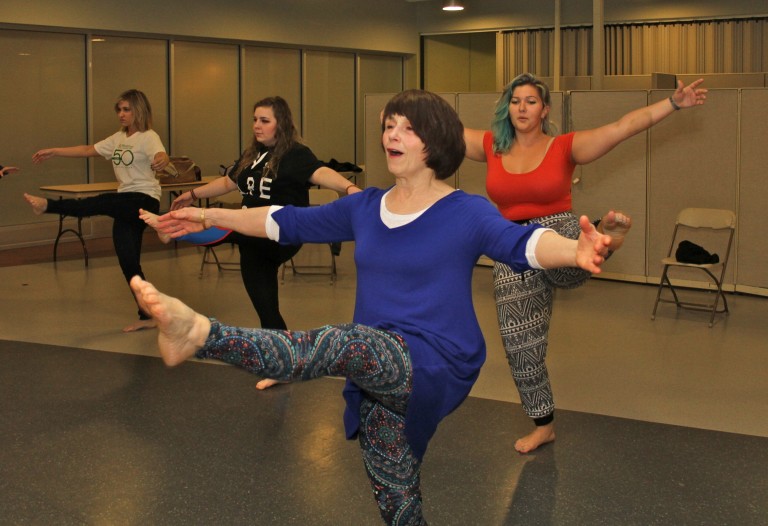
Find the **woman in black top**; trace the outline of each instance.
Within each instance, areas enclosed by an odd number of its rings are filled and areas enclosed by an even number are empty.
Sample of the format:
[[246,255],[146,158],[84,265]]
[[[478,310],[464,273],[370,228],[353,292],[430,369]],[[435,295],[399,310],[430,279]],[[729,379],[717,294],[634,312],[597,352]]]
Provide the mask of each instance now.
[[[253,125],[254,139],[227,176],[182,194],[173,201],[172,210],[189,206],[199,199],[213,198],[238,189],[242,196],[242,206],[247,208],[274,205],[309,206],[309,187],[318,185],[346,194],[358,192],[359,188],[337,172],[323,165],[303,143],[293,122],[289,106],[283,98],[277,96],[263,99],[254,104]],[[233,242],[239,245],[241,275],[248,294],[257,312],[262,328],[287,329],[279,310],[278,289],[278,268],[298,252],[300,245],[282,245],[270,240],[246,236],[232,231],[213,243]]]

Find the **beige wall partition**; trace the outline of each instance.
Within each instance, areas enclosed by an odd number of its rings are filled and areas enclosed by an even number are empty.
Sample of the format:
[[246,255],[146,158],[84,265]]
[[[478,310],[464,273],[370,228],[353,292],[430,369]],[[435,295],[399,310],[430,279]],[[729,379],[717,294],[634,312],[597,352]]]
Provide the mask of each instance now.
[[365,96],[364,114],[365,144],[365,156],[364,160],[366,176],[366,187],[374,187],[385,188],[393,184],[393,177],[388,173],[387,165],[381,142],[382,134],[380,115],[386,104],[394,94],[394,93],[382,93],[374,94],[370,93]]
[[423,36],[424,85],[427,90],[438,92],[484,92],[496,89],[496,34],[491,32],[469,34]]
[[241,151],[251,144],[253,137],[253,105],[258,101],[266,97],[279,96],[285,99],[291,109],[293,120],[298,129],[302,130],[301,99],[301,52],[297,49],[268,48],[252,46],[244,46],[242,54],[242,88],[241,92],[242,108],[242,138]]
[[[356,124],[357,128],[356,139],[356,158],[358,164],[364,164],[366,143],[364,139],[365,135],[365,97],[369,94],[387,92],[397,93],[404,89],[404,67],[403,58],[398,56],[391,56],[362,54],[358,58],[358,77],[357,106]],[[358,181],[358,184],[364,184],[364,181]]]
[[[648,273],[650,281],[658,282],[662,269],[660,262],[668,250],[677,213],[687,207],[737,209],[739,111],[738,106],[738,90],[710,90],[705,106],[677,112],[650,129],[650,161],[648,203]],[[651,92],[650,103],[669,97],[673,91],[660,90]],[[730,264],[724,281],[732,291],[736,264]],[[704,283],[699,274],[681,274],[682,279],[690,279],[693,284]]]
[[[0,128],[0,143],[3,149],[0,164],[21,167],[22,173],[2,179],[0,197],[0,226],[11,228],[3,229],[3,243],[25,243],[31,238],[38,225],[47,232],[43,224],[50,226],[58,220],[54,215],[35,216],[21,200],[22,192],[35,192],[41,185],[83,183],[88,181],[87,161],[83,159],[55,158],[40,165],[32,165],[31,158],[34,152],[43,148],[85,144],[88,140],[85,84],[86,72],[85,49],[86,45],[83,35],[54,34],[45,32],[0,30],[0,57],[2,61],[3,81],[0,85],[2,124]],[[45,239],[52,239],[52,234],[45,233]]]
[[[604,269],[603,277],[645,282],[646,272],[646,254],[645,249],[647,177],[647,133],[641,133],[629,139],[601,158],[587,165],[577,166],[574,175],[576,182],[572,189],[574,211],[578,214],[586,214],[592,219],[598,218],[611,209],[620,210],[632,216],[633,228],[621,250],[613,255]],[[630,91],[608,92],[579,91],[570,93],[570,130],[575,131],[596,128],[614,121],[630,111],[647,105],[648,91]]]
[[740,161],[738,230],[737,269],[737,289],[747,292],[755,292],[754,288],[761,288],[764,294],[768,291],[768,265],[765,258],[768,253],[768,240],[765,227],[768,208],[768,186],[765,181],[768,177],[768,89],[741,89],[740,122]]
[[239,46],[193,42],[177,41],[172,44],[172,73],[171,98],[172,102],[171,149],[173,155],[188,155],[201,168],[203,175],[217,175],[220,165],[236,158],[239,153],[241,117],[239,101]]
[[[107,36],[94,36],[92,40],[92,75],[91,79],[93,127],[92,142],[100,141],[118,131],[119,125],[114,108],[118,95],[129,89],[138,89],[146,94],[151,104],[153,117],[153,128],[159,135],[166,149],[170,149],[169,136],[168,80],[168,41],[158,39],[126,38]],[[91,159],[93,177],[89,182],[115,181],[112,165],[99,158]]]
[[[495,105],[501,93],[458,93],[457,111],[464,127],[483,130],[488,130],[493,116]],[[487,196],[485,181],[486,169],[485,163],[476,162],[465,158],[460,167],[457,178],[457,187],[468,193]]]
[[316,51],[305,51],[304,57],[303,100],[303,135],[308,145],[319,159],[326,162],[333,158],[341,162],[355,162],[355,55],[351,53]]
[[263,0],[228,0],[206,1],[170,0],[159,2],[155,0],[132,0],[129,8],[120,0],[66,3],[59,0],[1,0],[0,5],[0,24],[22,24],[40,27],[58,27],[77,31],[82,28],[91,28],[95,31],[140,34],[172,35],[217,40],[242,40],[267,45],[345,49],[361,49],[386,53],[419,54],[419,31],[415,5],[407,1],[385,2],[353,0],[293,0],[285,1]]

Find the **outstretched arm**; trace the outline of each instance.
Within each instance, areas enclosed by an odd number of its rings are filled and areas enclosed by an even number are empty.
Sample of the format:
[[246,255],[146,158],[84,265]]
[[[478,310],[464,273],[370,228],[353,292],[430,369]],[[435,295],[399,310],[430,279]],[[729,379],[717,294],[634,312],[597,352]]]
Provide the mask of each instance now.
[[57,156],[62,157],[98,157],[99,155],[93,145],[81,145],[71,147],[55,148],[43,149],[36,152],[32,157],[33,163],[39,164],[49,159]]
[[611,240],[611,236],[599,234],[586,216],[581,216],[579,220],[581,231],[578,240],[571,240],[551,231],[544,232],[535,248],[535,255],[538,262],[543,268],[572,267],[579,267],[592,273],[597,273],[601,271],[600,266],[605,260]]
[[0,179],[5,176],[20,171],[19,167],[9,166],[4,167],[0,166]]
[[323,166],[317,169],[310,178],[310,183],[330,189],[342,194],[348,195],[362,191],[358,186],[331,168]]
[[193,205],[197,199],[203,199],[215,197],[223,195],[237,189],[237,184],[227,176],[222,176],[206,184],[189,191],[184,192],[177,197],[171,204],[171,210],[176,210]]
[[707,90],[698,87],[704,80],[699,79],[684,87],[682,80],[678,82],[678,87],[672,96],[651,105],[629,112],[613,123],[597,128],[575,132],[572,148],[572,156],[575,164],[586,164],[601,157],[625,140],[653,126],[679,109],[691,108],[705,103]]
[[257,207],[245,209],[203,208],[188,207],[172,211],[157,218],[158,223],[157,230],[174,238],[187,234],[201,231],[214,226],[221,228],[233,230],[249,236],[258,237],[267,237],[265,225],[268,214],[269,207]]
[[466,145],[466,150],[465,157],[471,160],[479,162],[486,162],[486,157],[483,145],[483,138],[486,130],[481,130],[466,128],[464,130],[464,137]]

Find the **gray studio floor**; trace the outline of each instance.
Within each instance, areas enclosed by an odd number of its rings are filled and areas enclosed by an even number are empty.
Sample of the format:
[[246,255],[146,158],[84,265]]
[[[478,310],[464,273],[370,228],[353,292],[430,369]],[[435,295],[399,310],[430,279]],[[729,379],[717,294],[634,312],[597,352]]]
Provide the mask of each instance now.
[[[233,368],[194,361],[168,370],[157,357],[154,330],[124,335],[120,329],[133,319],[135,310],[113,257],[92,258],[87,270],[80,259],[1,267],[3,313],[0,319],[0,524],[163,524],[380,524],[355,443],[342,439],[340,380],[326,379],[259,392],[253,389],[255,378]],[[565,525],[768,524],[768,297],[730,296],[732,314],[709,329],[701,313],[679,313],[665,305],[655,321],[650,321],[654,287],[596,279],[578,290],[558,292],[548,360],[558,405],[557,442],[523,457],[511,448],[516,437],[528,431],[498,338],[489,268],[478,267],[475,274],[475,303],[488,343],[489,357],[471,398],[442,424],[428,452],[422,473],[426,514],[432,525]],[[180,297],[197,310],[233,324],[253,325],[253,312],[236,271],[220,273],[209,265],[199,279],[201,251],[189,248],[146,253],[144,259],[145,274],[165,292]],[[301,329],[351,318],[355,279],[350,246],[345,245],[339,263],[339,280],[332,287],[326,277],[288,275],[281,291],[282,310],[290,327]],[[227,246],[218,255],[237,259]]]

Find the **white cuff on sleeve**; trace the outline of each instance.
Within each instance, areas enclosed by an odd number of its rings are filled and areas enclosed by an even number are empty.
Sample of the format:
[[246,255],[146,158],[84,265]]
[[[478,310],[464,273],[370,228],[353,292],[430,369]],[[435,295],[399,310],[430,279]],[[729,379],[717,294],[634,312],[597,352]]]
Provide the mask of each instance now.
[[529,239],[526,245],[526,257],[530,266],[535,269],[544,269],[538,262],[535,256],[535,250],[540,238],[544,232],[549,231],[554,231],[553,229],[547,228],[542,227],[535,230]]
[[267,236],[270,240],[278,242],[279,240],[280,231],[279,224],[272,218],[272,214],[283,208],[281,205],[277,205],[270,206],[268,211],[267,216],[265,223],[265,228]]

